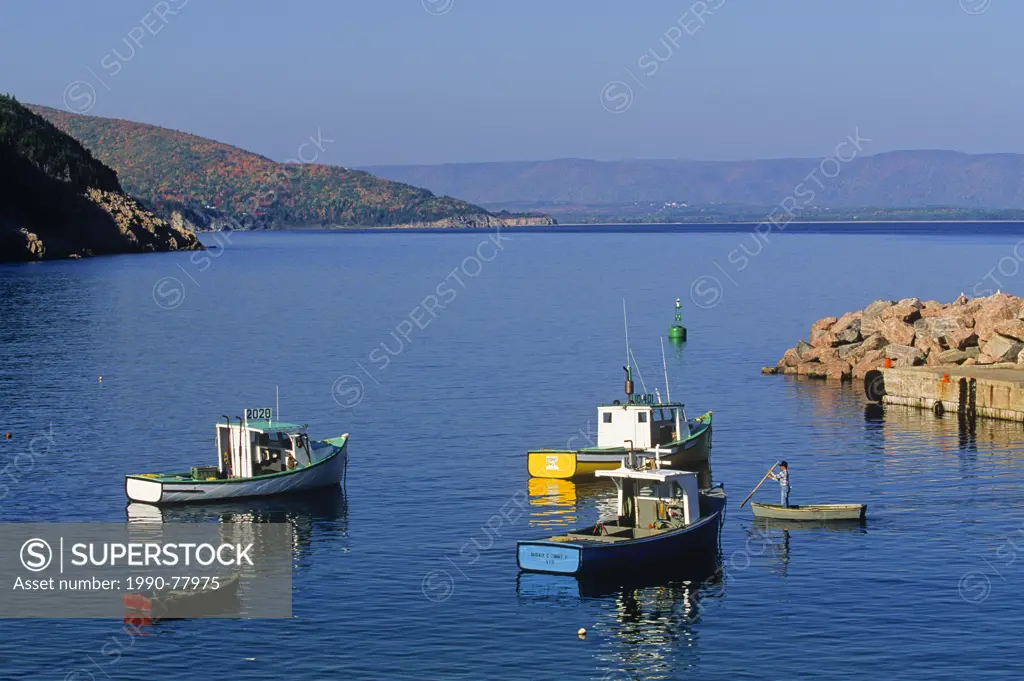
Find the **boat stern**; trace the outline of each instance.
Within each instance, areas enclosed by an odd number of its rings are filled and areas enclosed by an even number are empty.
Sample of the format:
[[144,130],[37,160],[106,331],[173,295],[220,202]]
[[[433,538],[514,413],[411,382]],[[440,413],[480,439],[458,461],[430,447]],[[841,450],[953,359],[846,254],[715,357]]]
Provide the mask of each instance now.
[[526,571],[565,574],[575,574],[579,572],[582,562],[582,548],[577,545],[544,540],[538,541],[521,541],[517,543],[517,562],[520,569]]
[[528,471],[531,477],[542,478],[569,479],[577,475],[577,454],[573,451],[540,450],[528,452]]
[[163,495],[163,483],[146,476],[127,475],[125,481],[125,489],[127,497],[132,501],[153,504],[159,503]]

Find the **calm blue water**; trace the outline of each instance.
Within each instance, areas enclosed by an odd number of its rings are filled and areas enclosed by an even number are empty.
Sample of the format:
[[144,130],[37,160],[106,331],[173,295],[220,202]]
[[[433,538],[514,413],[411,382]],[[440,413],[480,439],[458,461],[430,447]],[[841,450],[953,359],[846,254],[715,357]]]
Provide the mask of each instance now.
[[[15,436],[0,443],[0,457],[9,462],[50,425],[55,445],[13,484],[0,509],[0,521],[124,521],[123,473],[214,463],[213,422],[246,406],[270,406],[280,385],[282,418],[310,423],[313,437],[352,433],[347,492],[290,503],[166,512],[165,520],[213,522],[252,517],[293,522],[297,532],[293,621],[164,621],[140,637],[126,635],[117,621],[0,621],[0,677],[7,679],[318,679],[347,678],[544,679],[1017,678],[1022,663],[1024,552],[1024,433],[1020,425],[983,422],[974,436],[959,432],[954,419],[896,410],[873,416],[855,388],[760,375],[820,317],[861,308],[878,297],[951,300],[996,276],[1003,291],[1024,293],[1013,247],[1023,236],[1016,225],[963,236],[961,227],[931,226],[938,233],[774,234],[759,249],[748,231],[617,233],[506,233],[497,252],[484,233],[241,233],[210,253],[132,256],[0,267],[0,429]],[[527,482],[524,452],[530,447],[560,447],[594,433],[594,404],[620,397],[623,360],[621,300],[628,300],[631,342],[648,389],[663,388],[659,344],[680,296],[691,338],[681,351],[667,345],[672,397],[687,401],[693,414],[714,409],[713,473],[731,495],[722,538],[723,576],[706,582],[603,585],[517,576],[513,541],[595,519],[612,508],[612,490],[601,484]],[[794,501],[856,501],[870,504],[865,528],[761,529],[738,504],[774,460],[790,460]],[[525,500],[525,512],[500,521],[499,511]],[[431,295],[447,305],[430,316],[421,310]],[[774,501],[778,487],[765,485],[758,498]]]

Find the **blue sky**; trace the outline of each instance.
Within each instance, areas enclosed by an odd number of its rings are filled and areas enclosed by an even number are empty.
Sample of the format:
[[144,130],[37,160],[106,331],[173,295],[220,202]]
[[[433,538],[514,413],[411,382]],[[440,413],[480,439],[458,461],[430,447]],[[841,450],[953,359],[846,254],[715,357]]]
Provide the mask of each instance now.
[[730,159],[825,156],[855,128],[873,140],[870,151],[935,147],[972,152],[1024,152],[1024,84],[1016,72],[1024,61],[1024,3],[1008,0],[643,0],[292,0],[106,0],[102,2],[45,1],[4,4],[0,33],[0,89],[32,103],[89,110],[91,114],[144,121],[211,137],[284,161],[312,137],[321,139],[320,148],[305,146],[303,153],[323,163],[346,165],[547,159],[561,157]]

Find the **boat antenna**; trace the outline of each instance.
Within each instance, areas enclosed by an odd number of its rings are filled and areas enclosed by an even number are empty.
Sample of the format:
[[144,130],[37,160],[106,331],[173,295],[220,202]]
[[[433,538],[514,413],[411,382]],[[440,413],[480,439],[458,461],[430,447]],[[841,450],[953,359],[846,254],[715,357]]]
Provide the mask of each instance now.
[[237,449],[238,455],[238,461],[243,471],[246,469],[242,466],[243,456],[243,442],[242,442],[245,431],[243,424],[243,418],[236,416],[239,422],[238,445]]
[[627,367],[631,366],[630,365],[630,349],[628,337],[628,325],[626,309],[626,302],[624,297],[622,301],[623,305],[624,326],[625,330],[626,355]]
[[663,362],[663,366],[665,378],[666,386],[666,396],[667,402],[671,402],[670,391],[667,369],[667,362],[666,362],[663,338],[659,337],[661,345],[661,351]]
[[275,386],[275,414],[280,422],[279,403],[279,386]]
[[222,418],[225,418],[227,426],[227,443],[221,443],[223,448],[226,444],[226,448],[219,452],[220,467],[228,478],[229,477],[230,465],[230,455],[231,441],[230,443],[231,422],[230,417],[226,415],[222,415]]
[[645,394],[647,393],[646,386],[640,370],[638,362],[635,360],[635,356],[630,349],[629,354],[632,359],[634,364],[636,364],[637,368],[638,377],[640,378],[642,387]]

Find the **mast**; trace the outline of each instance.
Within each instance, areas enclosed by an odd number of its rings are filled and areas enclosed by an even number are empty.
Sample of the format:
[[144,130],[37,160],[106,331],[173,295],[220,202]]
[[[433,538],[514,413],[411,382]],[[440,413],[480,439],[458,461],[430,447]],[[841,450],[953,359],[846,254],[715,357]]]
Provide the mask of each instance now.
[[636,360],[631,350],[630,351],[630,355],[632,359],[633,363],[637,364],[637,368],[638,376],[641,382],[642,388],[646,395],[647,391],[644,379],[642,377],[642,372],[640,371],[639,364]]
[[628,323],[626,309],[626,301],[623,297],[623,310],[626,350],[626,365],[623,367],[626,373],[625,391],[627,398],[627,405],[632,404],[634,391],[631,373],[631,355],[628,337]]
[[237,459],[238,465],[238,471],[233,470],[239,478],[245,475],[246,468],[244,464],[243,445],[243,435],[245,432],[243,425],[243,418],[235,416],[239,422],[237,449],[238,455]]
[[671,403],[670,390],[667,369],[667,364],[665,354],[663,339],[659,338],[661,346],[661,350],[663,361],[663,367],[665,379],[666,387],[666,400]]
[[221,450],[219,453],[220,465],[220,469],[224,474],[224,478],[230,478],[232,469],[231,458],[231,422],[230,417],[226,415],[221,415],[226,421],[226,434],[227,442],[219,442]]
[[628,323],[626,309],[626,302],[624,297],[622,301],[623,305],[624,326],[625,330],[626,358],[626,366],[629,367],[630,365],[630,349],[628,337]]

